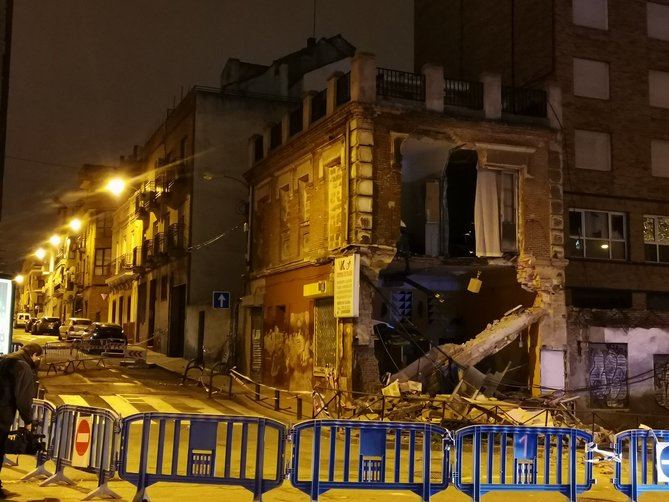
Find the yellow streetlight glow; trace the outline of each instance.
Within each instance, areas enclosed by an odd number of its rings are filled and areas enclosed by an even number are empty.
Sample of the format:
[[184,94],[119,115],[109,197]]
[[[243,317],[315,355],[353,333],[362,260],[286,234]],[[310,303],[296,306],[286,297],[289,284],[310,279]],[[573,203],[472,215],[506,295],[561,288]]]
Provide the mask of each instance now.
[[121,178],[116,177],[109,180],[106,185],[105,189],[109,192],[115,196],[119,196],[124,191],[126,186],[126,182]]
[[20,274],[17,274],[14,279],[15,282],[20,285],[21,284],[23,284],[24,280],[24,276]]
[[61,242],[61,238],[59,235],[55,234],[50,237],[49,241],[52,246],[57,247]]
[[82,222],[81,220],[77,218],[73,218],[69,223],[69,225],[70,229],[76,232],[78,232],[82,227]]
[[45,258],[46,254],[46,250],[40,247],[35,251],[35,255],[39,260],[43,260]]

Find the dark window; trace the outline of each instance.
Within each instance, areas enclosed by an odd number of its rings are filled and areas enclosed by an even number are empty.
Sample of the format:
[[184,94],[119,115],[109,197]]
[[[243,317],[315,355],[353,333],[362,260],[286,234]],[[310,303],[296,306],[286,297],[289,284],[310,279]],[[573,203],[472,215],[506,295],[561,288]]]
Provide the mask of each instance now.
[[571,289],[571,305],[574,307],[583,308],[606,309],[626,309],[632,307],[632,293],[628,291],[606,290],[577,288]]
[[96,224],[96,238],[105,237],[111,237],[112,233],[112,227],[113,221],[111,212],[97,215]]
[[161,278],[160,293],[160,297],[161,301],[163,301],[167,300],[168,286],[168,276],[164,274]]
[[569,239],[567,251],[570,257],[581,257],[611,260],[625,260],[627,243],[625,214],[613,212],[570,209],[569,218]]
[[99,276],[108,276],[110,273],[111,248],[100,248],[95,250],[95,262],[94,275]]
[[115,322],[116,320],[116,301],[114,300],[112,301],[111,314],[112,312],[111,318],[111,322]]
[[122,295],[119,299],[118,306],[119,312],[118,314],[119,324],[123,325],[124,305],[124,298]]
[[647,308],[651,310],[664,311],[669,311],[669,293],[652,293],[648,292],[646,298],[647,304]]
[[129,322],[130,322],[131,318],[131,299],[130,295],[127,299],[127,316],[126,321]]

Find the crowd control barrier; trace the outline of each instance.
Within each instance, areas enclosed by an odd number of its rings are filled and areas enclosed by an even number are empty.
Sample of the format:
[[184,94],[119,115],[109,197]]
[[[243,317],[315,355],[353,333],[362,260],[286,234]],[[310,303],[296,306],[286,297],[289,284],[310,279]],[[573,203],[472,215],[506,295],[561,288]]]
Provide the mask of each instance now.
[[311,420],[297,424],[291,429],[292,457],[289,475],[292,485],[310,496],[312,501],[316,501],[321,494],[331,489],[351,489],[402,490],[414,492],[426,501],[434,494],[447,488],[450,480],[449,462],[450,434],[446,429],[435,425],[422,423],[346,421],[342,420]]
[[616,466],[614,476],[614,487],[633,501],[637,502],[641,493],[654,492],[669,492],[669,430],[654,430],[635,429],[621,432],[615,436],[615,444],[616,452],[623,458]]
[[39,485],[44,486],[59,483],[72,485],[76,483],[65,476],[63,469],[67,466],[98,475],[98,488],[86,495],[83,500],[88,500],[98,497],[121,498],[106,485],[115,473],[115,462],[120,441],[120,417],[112,411],[99,408],[67,405],[56,408],[53,437],[48,454],[56,464],[56,472]]
[[[53,422],[55,415],[55,409],[54,405],[47,401],[35,399],[34,398],[31,411],[32,415],[32,420],[35,425],[34,433],[40,435],[44,435],[43,441],[48,450],[53,431]],[[36,469],[21,479],[29,479],[36,476],[43,475],[52,475],[44,468],[44,464],[49,458],[46,450],[36,454],[37,465]],[[17,412],[15,420],[9,431],[14,431],[25,425],[21,419]],[[4,460],[4,464],[11,467],[18,464],[5,456]]]
[[[590,489],[594,483],[591,460],[593,454],[585,449],[585,445],[592,442],[592,435],[583,431],[568,428],[477,425],[459,429],[456,433],[457,460],[454,476],[454,483],[457,489],[470,496],[475,502],[479,502],[485,493],[497,491],[525,491],[558,492],[564,495],[572,502],[576,502],[577,495]],[[579,473],[577,461],[582,447],[585,468]],[[471,455],[471,471],[465,471],[466,454]]]
[[[138,487],[133,502],[147,501],[146,489],[152,484],[159,482],[170,482],[240,486],[252,492],[254,501],[262,501],[262,494],[280,485],[283,479],[286,432],[286,427],[278,421],[259,417],[157,413],[132,414],[122,420],[122,444],[119,465],[120,477]],[[171,453],[166,460],[163,455],[166,451]]]

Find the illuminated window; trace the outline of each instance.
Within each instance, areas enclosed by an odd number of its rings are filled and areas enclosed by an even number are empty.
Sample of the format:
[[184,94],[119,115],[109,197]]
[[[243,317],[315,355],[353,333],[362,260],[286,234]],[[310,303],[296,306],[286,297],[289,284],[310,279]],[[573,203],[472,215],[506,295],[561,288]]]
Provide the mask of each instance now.
[[645,260],[649,262],[654,262],[669,263],[669,217],[665,216],[644,216],[643,223],[643,228],[645,255]]
[[624,213],[575,209],[569,209],[569,235],[568,252],[569,256],[611,260],[626,260],[626,218]]

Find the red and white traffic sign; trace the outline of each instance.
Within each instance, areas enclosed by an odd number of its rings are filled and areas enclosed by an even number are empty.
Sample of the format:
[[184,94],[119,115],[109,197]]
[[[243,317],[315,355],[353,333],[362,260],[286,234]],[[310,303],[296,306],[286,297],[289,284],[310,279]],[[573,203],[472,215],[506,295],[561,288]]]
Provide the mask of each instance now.
[[88,467],[89,465],[91,450],[91,439],[92,421],[91,417],[78,417],[76,422],[74,442],[74,445],[72,453],[72,467]]

